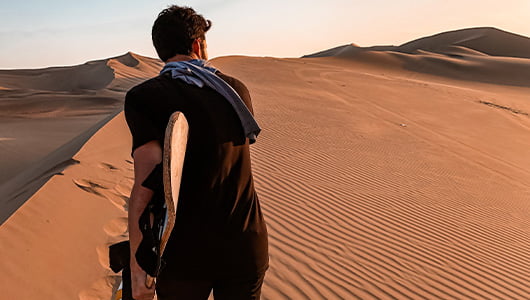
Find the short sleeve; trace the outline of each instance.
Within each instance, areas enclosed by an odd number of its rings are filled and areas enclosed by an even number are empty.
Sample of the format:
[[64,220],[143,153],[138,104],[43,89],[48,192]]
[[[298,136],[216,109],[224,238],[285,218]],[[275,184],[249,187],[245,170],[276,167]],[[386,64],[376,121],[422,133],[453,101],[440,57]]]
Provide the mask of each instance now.
[[217,75],[232,87],[238,94],[241,98],[252,115],[254,115],[254,111],[253,108],[250,94],[247,88],[244,83],[237,79],[220,72],[218,72]]
[[135,149],[153,140],[163,140],[161,135],[155,126],[153,120],[149,118],[148,112],[151,110],[147,107],[145,99],[143,99],[136,93],[129,91],[126,96],[124,107],[125,118],[132,136],[132,147],[131,156]]

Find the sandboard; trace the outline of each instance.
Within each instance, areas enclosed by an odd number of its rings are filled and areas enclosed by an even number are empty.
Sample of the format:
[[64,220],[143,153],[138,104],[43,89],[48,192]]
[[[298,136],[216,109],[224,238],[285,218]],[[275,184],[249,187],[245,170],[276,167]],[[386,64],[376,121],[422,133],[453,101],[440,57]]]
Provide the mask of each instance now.
[[[165,200],[165,219],[159,233],[160,247],[159,253],[160,259],[164,251],[175,223],[176,211],[179,196],[180,186],[189,130],[187,121],[183,113],[177,111],[171,115],[166,129],[163,153],[163,181]],[[155,282],[155,277],[147,275],[146,282],[146,287],[151,288]],[[121,293],[122,284],[121,283],[116,295],[115,300],[122,300]]]
[[[159,256],[162,256],[171,233],[174,227],[182,174],[185,155],[188,137],[188,124],[185,115],[178,111],[171,115],[166,129],[163,153],[163,183],[164,189],[166,214],[164,223],[160,233],[160,247]],[[151,288],[156,278],[147,275],[146,283],[146,287]]]

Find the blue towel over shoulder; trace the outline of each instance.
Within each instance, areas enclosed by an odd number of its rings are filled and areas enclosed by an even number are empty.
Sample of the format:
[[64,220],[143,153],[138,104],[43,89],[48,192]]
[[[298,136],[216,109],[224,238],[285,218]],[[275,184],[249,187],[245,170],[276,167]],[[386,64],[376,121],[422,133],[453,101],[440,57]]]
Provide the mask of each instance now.
[[165,65],[160,74],[171,72],[172,78],[181,80],[189,84],[195,85],[201,88],[205,85],[213,89],[223,96],[231,104],[238,116],[242,125],[245,137],[249,138],[251,144],[255,142],[261,130],[261,129],[245,104],[241,98],[233,88],[221,78],[215,74],[217,70],[207,64],[205,60],[194,59],[187,61],[170,62]]

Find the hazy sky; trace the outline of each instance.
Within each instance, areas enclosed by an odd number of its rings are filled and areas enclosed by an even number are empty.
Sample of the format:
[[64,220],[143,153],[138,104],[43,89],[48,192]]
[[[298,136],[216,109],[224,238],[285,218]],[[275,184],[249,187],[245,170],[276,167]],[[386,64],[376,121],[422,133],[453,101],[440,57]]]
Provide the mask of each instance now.
[[29,68],[78,64],[91,60],[106,58],[123,54],[129,51],[149,56],[157,56],[151,44],[150,34],[151,26],[159,11],[171,3],[191,6],[213,22],[213,26],[207,36],[210,57],[236,54],[258,56],[296,57],[337,46],[352,43],[362,46],[400,44],[418,38],[449,30],[481,26],[492,26],[530,37],[530,0],[329,0],[325,1],[297,0],[209,0],[193,1],[123,0],[95,0],[85,1],[63,0],[0,0],[0,69],[11,68]]

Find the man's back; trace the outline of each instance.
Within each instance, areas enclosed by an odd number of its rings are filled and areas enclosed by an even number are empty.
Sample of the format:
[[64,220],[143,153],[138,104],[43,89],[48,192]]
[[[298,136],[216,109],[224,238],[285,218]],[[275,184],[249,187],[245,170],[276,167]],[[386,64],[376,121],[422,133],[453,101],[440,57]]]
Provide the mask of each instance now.
[[[206,87],[200,88],[162,74],[137,86],[127,94],[125,106],[126,117],[133,136],[133,150],[149,141],[156,140],[163,144],[164,131],[170,115],[175,111],[183,112],[189,123],[189,137],[184,166],[175,228],[172,234],[164,255],[164,259],[167,265],[160,275],[162,279],[167,276],[186,279],[204,279],[237,277],[264,272],[268,265],[266,229],[253,183],[248,140],[244,136],[239,119],[230,104],[218,92]],[[231,77],[218,73],[218,75],[233,87],[252,112],[252,107],[248,90],[241,82]],[[163,197],[162,189],[161,168],[157,167],[142,185],[155,190],[155,198]]]
[[255,141],[261,129],[251,114],[252,107],[248,91],[242,83],[228,76],[223,75],[207,65],[207,52],[206,33],[211,27],[212,23],[190,7],[172,5],[160,12],[152,27],[152,41],[160,59],[166,63],[160,76],[142,83],[128,92],[125,103],[125,113],[133,138],[134,182],[129,203],[129,217],[130,263],[133,298],[140,300],[152,300],[155,289],[146,287],[145,282],[147,274],[136,259],[140,244],[148,239],[145,235],[149,226],[145,212],[150,203],[163,200],[161,168],[163,138],[170,115],[176,111],[181,111],[186,116],[189,126],[189,137],[184,164],[175,225],[163,257],[166,263],[162,268],[157,278],[156,290],[159,300],[173,299],[206,300],[212,289],[215,299],[246,300],[259,299],[261,288],[268,265],[267,234],[252,177],[249,148],[249,141]]

